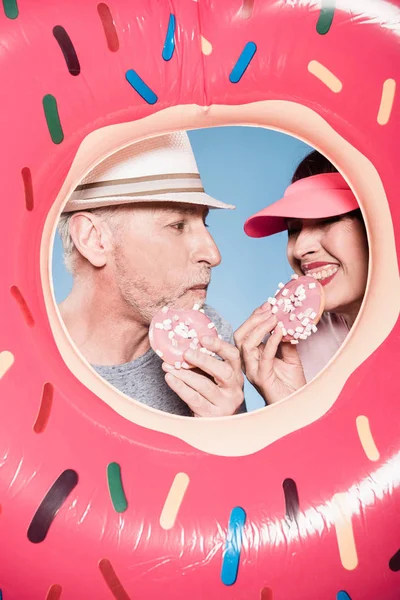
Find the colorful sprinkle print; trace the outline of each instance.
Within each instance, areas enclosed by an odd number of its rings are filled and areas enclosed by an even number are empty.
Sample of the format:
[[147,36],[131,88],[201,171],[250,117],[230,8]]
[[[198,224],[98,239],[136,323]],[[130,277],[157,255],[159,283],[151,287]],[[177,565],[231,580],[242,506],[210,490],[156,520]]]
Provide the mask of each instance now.
[[358,557],[353,528],[352,521],[352,512],[349,503],[349,499],[346,493],[336,493],[332,499],[332,510],[340,558],[342,565],[346,570],[350,571],[355,570],[358,565]]
[[230,75],[229,79],[231,83],[238,83],[242,77],[244,73],[248,67],[257,49],[256,43],[252,42],[248,42],[242,52]]
[[5,14],[9,19],[15,19],[17,18],[19,14],[18,5],[16,0],[3,0],[3,6]]
[[166,530],[172,529],[175,524],[178,514],[180,508],[190,482],[189,476],[185,473],[178,473],[175,477],[168,494],[160,518],[160,526]]
[[13,364],[14,362],[14,355],[9,351],[0,351],[0,380],[7,373]]
[[53,29],[53,34],[59,45],[62,52],[67,65],[68,70],[71,75],[76,76],[80,74],[80,64],[75,49],[69,36],[65,29],[61,26],[55,26]]
[[224,584],[228,586],[233,585],[236,581],[239,567],[243,532],[246,519],[246,512],[240,507],[235,507],[231,513],[228,528],[226,544],[223,556],[223,560],[221,574],[221,579]]
[[396,81],[393,79],[388,79],[384,82],[382,90],[381,101],[378,114],[377,121],[379,125],[383,126],[388,124],[390,120],[394,103],[396,92]]
[[352,600],[350,596],[348,595],[346,591],[339,591],[337,595],[337,600]]
[[56,584],[52,585],[50,589],[49,589],[45,600],[58,600],[61,598],[62,592],[62,588],[60,585]]
[[21,292],[18,287],[12,286],[10,290],[11,294],[16,301],[21,311],[23,316],[26,323],[29,327],[34,327],[34,320],[31,312]]
[[299,500],[297,488],[295,481],[291,479],[286,479],[283,483],[283,488],[285,497],[286,513],[287,518],[291,521],[297,521],[299,513]]
[[23,182],[24,187],[25,203],[26,208],[28,211],[32,211],[34,207],[34,201],[33,188],[31,171],[28,167],[24,167],[21,171]]
[[156,103],[158,99],[156,95],[145,83],[135,71],[133,69],[126,71],[126,79],[135,90],[148,104],[152,105]]
[[171,14],[169,20],[165,41],[162,54],[162,58],[166,61],[170,61],[174,53],[175,45],[175,30],[176,22],[175,15]]
[[120,465],[115,462],[113,462],[108,465],[107,469],[107,473],[108,485],[110,495],[113,506],[116,512],[120,513],[124,512],[127,508],[127,500],[123,488],[121,476],[121,472]]
[[205,37],[201,36],[201,48],[202,52],[205,56],[209,56],[212,52],[212,45]]
[[400,571],[400,548],[392,557],[389,562],[389,567],[391,571],[396,572]]
[[108,559],[102,559],[99,563],[99,568],[102,575],[115,600],[130,600],[130,598],[123,587],[110,562]]
[[42,396],[39,411],[36,420],[34,424],[33,429],[35,433],[43,433],[46,427],[49,420],[52,407],[54,391],[52,384],[46,382],[43,387]]
[[329,69],[319,62],[315,60],[311,60],[308,66],[308,71],[317,78],[333,92],[338,93],[342,92],[343,84]]
[[64,136],[58,112],[57,102],[54,96],[48,93],[43,99],[43,106],[46,120],[48,128],[52,141],[56,144],[60,144],[63,140]]
[[107,4],[103,3],[100,3],[97,8],[98,12],[104,31],[108,47],[111,52],[117,52],[119,49],[119,40],[117,30],[110,10]]
[[64,503],[69,495],[76,486],[78,482],[78,475],[75,470],[68,469],[61,474],[54,483],[49,491],[44,498],[37,510],[30,524],[27,534],[29,541],[36,544],[44,541],[51,525],[61,507]]
[[374,461],[378,461],[380,457],[380,454],[375,443],[370,427],[369,419],[364,415],[359,415],[356,420],[356,424],[357,430],[361,444],[366,455],[369,460]]
[[317,24],[317,31],[320,35],[324,35],[328,33],[332,25],[335,9],[336,0],[321,0],[322,5],[319,18]]

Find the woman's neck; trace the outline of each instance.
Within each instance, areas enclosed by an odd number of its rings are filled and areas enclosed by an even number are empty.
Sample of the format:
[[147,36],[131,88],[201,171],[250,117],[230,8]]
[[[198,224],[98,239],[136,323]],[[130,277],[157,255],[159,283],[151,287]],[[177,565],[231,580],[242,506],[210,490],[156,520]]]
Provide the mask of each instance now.
[[360,300],[346,307],[343,310],[333,311],[340,315],[345,322],[349,330],[351,329],[358,315],[361,306],[362,300]]

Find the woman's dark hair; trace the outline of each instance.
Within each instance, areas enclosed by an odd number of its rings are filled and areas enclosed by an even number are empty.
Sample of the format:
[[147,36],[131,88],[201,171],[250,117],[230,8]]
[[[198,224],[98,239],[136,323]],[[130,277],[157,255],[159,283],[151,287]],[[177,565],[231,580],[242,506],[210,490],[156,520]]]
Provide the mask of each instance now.
[[338,171],[330,161],[325,156],[314,150],[301,161],[296,170],[292,178],[292,183],[293,183],[301,179],[319,174],[328,173],[336,173]]
[[[292,179],[292,183],[304,178],[320,174],[329,173],[337,173],[338,169],[323,155],[316,150],[314,150],[302,160],[294,172]],[[363,223],[364,223],[360,208],[356,209],[346,214],[349,216],[357,218]]]

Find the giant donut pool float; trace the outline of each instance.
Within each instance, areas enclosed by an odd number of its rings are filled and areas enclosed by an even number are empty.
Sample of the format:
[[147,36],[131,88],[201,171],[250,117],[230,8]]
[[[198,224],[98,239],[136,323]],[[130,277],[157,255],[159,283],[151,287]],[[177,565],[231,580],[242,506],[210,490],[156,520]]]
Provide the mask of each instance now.
[[[161,600],[225,600],[397,600],[400,596],[400,488],[399,279],[396,246],[399,242],[400,189],[398,172],[400,112],[396,86],[400,73],[399,34],[400,0],[282,0],[135,0],[68,2],[64,0],[1,0],[1,172],[0,467],[0,596],[5,600]],[[50,275],[51,244],[61,208],[79,180],[99,161],[131,141],[175,130],[241,124],[272,128],[298,137],[324,153],[341,170],[359,199],[368,229],[371,258],[367,292],[358,319],[340,352],[310,384],[281,403],[251,413],[222,419],[192,419],[160,413],[126,397],[100,378],[74,349],[57,312]]]

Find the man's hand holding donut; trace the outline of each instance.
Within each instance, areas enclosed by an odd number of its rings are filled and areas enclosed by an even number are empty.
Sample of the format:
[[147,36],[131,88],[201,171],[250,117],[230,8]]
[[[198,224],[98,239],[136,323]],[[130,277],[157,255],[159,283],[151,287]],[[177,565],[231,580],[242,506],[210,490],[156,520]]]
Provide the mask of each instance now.
[[211,338],[205,337],[200,340],[203,346],[218,355],[222,360],[196,350],[186,351],[184,355],[185,361],[197,369],[177,369],[163,362],[163,368],[166,373],[165,379],[169,386],[190,408],[196,417],[217,417],[234,415],[238,411],[244,400],[243,386],[244,382],[239,351],[235,346],[218,338]]
[[[288,343],[280,343],[282,338],[282,330],[277,326],[277,320],[271,309],[273,309],[268,302],[256,309],[249,318],[234,334],[236,344],[240,352],[243,369],[249,382],[254,386],[268,404],[274,403],[286,397],[306,384],[303,368],[296,347]],[[273,331],[266,342],[262,340]]]

